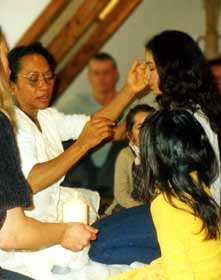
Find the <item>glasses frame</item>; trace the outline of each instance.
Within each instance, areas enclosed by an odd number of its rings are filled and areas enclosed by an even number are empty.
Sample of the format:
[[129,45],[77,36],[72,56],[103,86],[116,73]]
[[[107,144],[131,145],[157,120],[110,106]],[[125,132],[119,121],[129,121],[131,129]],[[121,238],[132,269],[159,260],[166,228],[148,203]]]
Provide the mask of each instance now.
[[53,72],[51,77],[45,77],[48,75],[43,73],[37,72],[35,72],[35,76],[37,73],[38,77],[36,80],[31,80],[30,74],[25,75],[24,73],[24,75],[20,74],[17,75],[17,77],[22,77],[26,79],[27,79],[30,84],[30,85],[35,86],[36,86],[40,83],[39,82],[44,80],[44,82],[48,85],[50,85],[53,81],[54,83],[54,81],[56,77],[55,72],[54,74]]

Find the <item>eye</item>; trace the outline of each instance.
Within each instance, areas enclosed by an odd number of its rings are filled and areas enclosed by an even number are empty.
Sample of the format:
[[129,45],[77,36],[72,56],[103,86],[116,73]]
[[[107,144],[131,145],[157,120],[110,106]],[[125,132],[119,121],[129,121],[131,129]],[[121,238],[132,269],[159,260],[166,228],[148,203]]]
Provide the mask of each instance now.
[[39,75],[37,74],[34,74],[27,76],[28,80],[33,83],[37,83],[39,79]]

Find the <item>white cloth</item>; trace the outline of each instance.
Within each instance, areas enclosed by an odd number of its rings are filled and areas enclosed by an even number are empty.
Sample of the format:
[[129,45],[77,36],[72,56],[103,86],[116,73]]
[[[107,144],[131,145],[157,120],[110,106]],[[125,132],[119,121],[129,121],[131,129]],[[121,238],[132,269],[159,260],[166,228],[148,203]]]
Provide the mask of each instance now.
[[212,184],[210,189],[213,196],[216,202],[220,205],[220,199],[221,185],[221,181],[220,162],[220,158],[218,141],[218,137],[215,133],[211,128],[208,120],[204,113],[200,110],[198,110],[195,114],[194,112],[194,116],[199,122],[203,128],[207,136],[214,151],[218,162],[219,168],[219,173],[217,178]]
[[[42,131],[42,133],[26,114],[16,107],[16,114],[18,130],[17,131],[17,142],[20,154],[21,164],[24,175],[27,178],[30,171],[35,164],[47,161],[56,157],[64,151],[62,145],[61,141],[70,139],[71,138],[76,139],[80,134],[85,124],[89,119],[91,117],[84,115],[65,115],[59,112],[55,109],[50,108],[43,110],[39,110],[38,114],[38,118]],[[26,211],[27,215],[37,218],[41,218],[45,216],[49,217],[49,221],[55,221],[57,218],[57,206],[59,198],[59,185],[63,178],[62,178],[44,190],[34,195],[33,200],[35,207],[32,211]]]

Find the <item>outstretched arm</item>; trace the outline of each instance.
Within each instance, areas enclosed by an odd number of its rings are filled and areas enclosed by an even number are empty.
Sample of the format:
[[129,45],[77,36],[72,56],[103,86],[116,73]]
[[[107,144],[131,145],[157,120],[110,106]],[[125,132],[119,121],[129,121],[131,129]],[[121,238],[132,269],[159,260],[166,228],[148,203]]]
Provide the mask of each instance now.
[[17,207],[7,211],[6,219],[0,231],[0,248],[7,249],[38,249],[56,244],[60,244],[65,248],[70,249],[68,250],[78,251],[82,249],[87,246],[90,241],[96,239],[97,230],[93,228],[83,224],[79,223],[43,223],[34,219],[25,216],[23,209],[19,207]]
[[93,116],[94,118],[99,116],[107,118],[112,120],[115,121],[119,116],[124,109],[135,97],[138,93],[148,86],[148,78],[146,72],[146,68],[145,63],[141,63],[136,59],[133,64],[130,70],[129,71],[127,79],[124,86],[123,87],[120,92],[114,100],[102,109],[94,114]]

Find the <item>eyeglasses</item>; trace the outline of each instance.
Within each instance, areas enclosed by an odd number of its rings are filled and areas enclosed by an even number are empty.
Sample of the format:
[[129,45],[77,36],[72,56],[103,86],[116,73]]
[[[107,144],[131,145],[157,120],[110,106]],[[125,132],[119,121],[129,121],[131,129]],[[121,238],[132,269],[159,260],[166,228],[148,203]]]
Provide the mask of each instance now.
[[44,80],[45,83],[50,84],[54,81],[55,77],[55,74],[51,72],[44,73],[34,72],[32,73],[30,73],[26,75],[22,75],[20,74],[16,76],[19,76],[24,77],[24,78],[28,80],[28,81],[32,86],[36,86],[40,81]]

